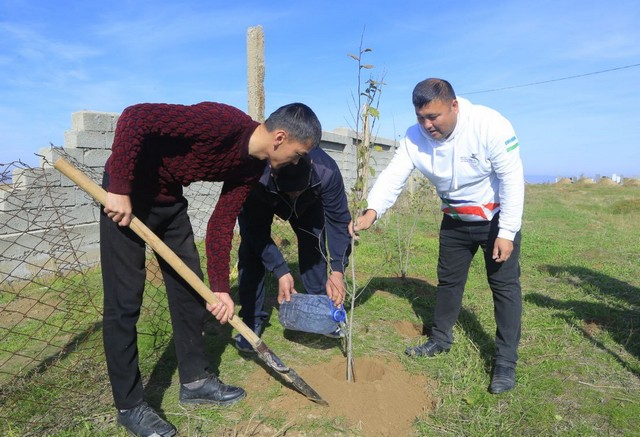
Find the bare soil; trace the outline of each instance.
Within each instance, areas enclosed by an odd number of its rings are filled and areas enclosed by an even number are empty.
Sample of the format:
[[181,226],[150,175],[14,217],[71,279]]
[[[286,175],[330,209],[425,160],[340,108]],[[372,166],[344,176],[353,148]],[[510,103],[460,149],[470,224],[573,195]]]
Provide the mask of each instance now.
[[[424,375],[412,375],[406,371],[396,357],[366,357],[355,360],[356,382],[346,382],[346,359],[340,355],[328,362],[311,366],[296,368],[297,373],[330,404],[323,406],[313,403],[300,394],[287,388],[283,390],[281,395],[265,404],[260,399],[246,400],[253,403],[262,416],[284,415],[288,424],[285,432],[257,424],[243,424],[244,431],[252,430],[250,435],[272,435],[276,434],[289,436],[316,435],[303,430],[320,418],[333,418],[333,429],[322,431],[323,435],[395,436],[408,436],[412,434],[414,420],[435,407],[435,402],[430,394],[434,385]],[[244,387],[251,393],[268,389],[278,382],[263,369],[253,373]]]

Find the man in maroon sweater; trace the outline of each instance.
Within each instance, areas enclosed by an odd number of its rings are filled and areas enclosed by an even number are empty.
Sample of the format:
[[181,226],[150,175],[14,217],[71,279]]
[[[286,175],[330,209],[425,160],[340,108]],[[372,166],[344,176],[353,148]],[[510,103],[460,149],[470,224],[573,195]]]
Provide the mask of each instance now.
[[244,389],[223,384],[211,371],[205,352],[203,329],[207,310],[223,325],[234,315],[234,303],[229,294],[229,270],[231,241],[237,216],[252,187],[262,175],[267,159],[274,168],[296,162],[320,142],[321,126],[313,110],[297,102],[279,108],[261,125],[240,110],[220,103],[203,102],[195,105],[141,104],[126,108],[118,120],[111,155],[106,164],[103,185],[107,191],[106,205],[100,213],[101,257],[104,292],[103,336],[108,371],[118,415],[118,422],[135,435],[174,436],[177,430],[157,414],[143,399],[143,389],[138,361],[136,324],[140,313],[145,279],[145,243],[128,228],[133,215],[142,220],[199,276],[203,277],[182,187],[196,181],[224,181],[218,202],[208,223],[206,238],[207,269],[211,288],[220,301],[215,305],[205,304],[204,300],[162,260],[158,260],[164,278],[173,328],[180,383],[180,402],[230,405],[246,397]]

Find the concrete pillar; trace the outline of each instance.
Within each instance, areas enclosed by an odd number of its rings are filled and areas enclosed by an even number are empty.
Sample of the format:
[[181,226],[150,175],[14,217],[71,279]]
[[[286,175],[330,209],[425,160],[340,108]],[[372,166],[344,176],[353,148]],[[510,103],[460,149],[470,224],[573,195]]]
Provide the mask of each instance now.
[[247,50],[248,72],[248,114],[256,121],[263,122],[265,118],[265,105],[264,82],[265,75],[264,54],[264,34],[262,26],[250,27],[247,33]]

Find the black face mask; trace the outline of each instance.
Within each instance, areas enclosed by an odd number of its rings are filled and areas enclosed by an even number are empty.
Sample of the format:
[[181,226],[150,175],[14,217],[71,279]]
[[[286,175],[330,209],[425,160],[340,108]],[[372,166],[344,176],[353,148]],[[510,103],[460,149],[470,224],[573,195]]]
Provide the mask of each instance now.
[[277,170],[272,171],[271,175],[278,191],[283,192],[297,192],[305,190],[310,185],[312,172],[311,171],[311,162],[307,155],[300,158],[299,162],[295,165],[291,164],[283,167]]

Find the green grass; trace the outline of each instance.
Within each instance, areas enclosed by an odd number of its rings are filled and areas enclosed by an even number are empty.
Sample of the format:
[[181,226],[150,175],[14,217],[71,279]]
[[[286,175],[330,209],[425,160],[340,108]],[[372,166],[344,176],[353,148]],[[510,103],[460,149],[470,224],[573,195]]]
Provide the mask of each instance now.
[[[639,435],[640,423],[640,228],[635,224],[640,208],[640,188],[576,184],[571,186],[537,185],[527,187],[522,246],[523,323],[517,389],[496,397],[487,392],[495,329],[492,302],[479,255],[472,264],[460,317],[454,331],[456,341],[450,353],[433,359],[404,357],[403,349],[425,339],[405,339],[392,327],[395,322],[408,321],[418,326],[431,324],[436,285],[437,237],[440,216],[433,198],[420,212],[410,242],[407,236],[416,216],[415,199],[405,199],[360,239],[356,251],[357,286],[368,285],[356,305],[355,356],[394,355],[410,373],[427,375],[434,408],[415,418],[415,435],[460,435],[475,436],[500,435],[549,436]],[[348,423],[328,417],[314,417],[297,424],[289,424],[285,413],[268,407],[288,392],[275,378],[252,390],[246,401],[227,409],[197,408],[186,409],[178,404],[178,381],[162,285],[149,286],[140,325],[141,366],[147,382],[147,399],[179,428],[181,435],[249,435],[258,424],[265,435],[283,435],[290,425],[293,435],[360,435]],[[81,347],[23,381],[13,393],[3,392],[1,435],[126,436],[114,423],[111,395],[103,363],[99,329],[81,342]],[[263,339],[291,367],[326,362],[342,352],[333,342],[304,334],[284,335],[274,308]],[[207,329],[207,343],[214,367],[226,382],[243,386],[251,384],[261,364],[238,355],[232,345],[230,328],[211,323]],[[274,232],[281,241],[295,241],[287,225],[278,224]],[[404,279],[399,253],[409,246],[409,257]],[[295,245],[287,245],[287,259],[295,260]],[[270,306],[274,305],[275,283],[270,281]],[[74,408],[61,409],[66,401]]]
[[[424,373],[438,381],[438,408],[417,420],[416,429],[422,435],[635,435],[640,427],[640,278],[640,230],[635,223],[640,192],[637,188],[590,186],[547,186],[527,186],[522,249],[522,279],[524,299],[523,325],[517,390],[500,396],[492,396],[487,392],[489,365],[494,345],[495,326],[490,292],[487,287],[481,258],[477,256],[471,268],[464,299],[464,307],[455,330],[456,342],[450,354],[432,360],[401,358],[410,371]],[[402,299],[391,299],[382,293],[374,302],[364,301],[358,320],[372,323],[386,314],[430,325],[436,283],[435,266],[437,255],[437,223],[426,213],[413,237],[411,261],[406,288],[398,287],[399,280],[375,279],[372,284]],[[382,277],[400,276],[394,245],[398,216],[403,216],[405,229],[411,224],[412,215],[404,211],[382,221],[360,240],[358,272],[366,277],[367,272],[376,271]],[[394,348],[400,357],[405,345],[401,343]]]

